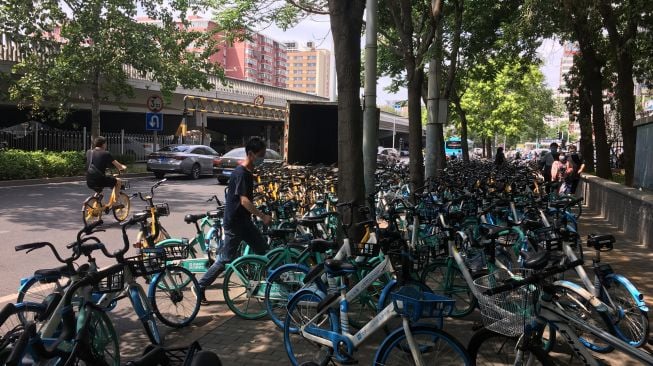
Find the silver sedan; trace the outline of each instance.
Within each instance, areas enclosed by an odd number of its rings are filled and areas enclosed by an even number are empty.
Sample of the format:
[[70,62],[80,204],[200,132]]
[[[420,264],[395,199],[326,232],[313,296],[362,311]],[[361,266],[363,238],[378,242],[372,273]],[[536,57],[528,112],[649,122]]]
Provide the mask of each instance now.
[[147,170],[152,171],[157,179],[163,178],[166,173],[180,173],[188,175],[191,179],[197,179],[202,175],[214,175],[214,164],[219,155],[217,152],[210,147],[202,145],[168,145],[153,153],[148,156],[147,165]]

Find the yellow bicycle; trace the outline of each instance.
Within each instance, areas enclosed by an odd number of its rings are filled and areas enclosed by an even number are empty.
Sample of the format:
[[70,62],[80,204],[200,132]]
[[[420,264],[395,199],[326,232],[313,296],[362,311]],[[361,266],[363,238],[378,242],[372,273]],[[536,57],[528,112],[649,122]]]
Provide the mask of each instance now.
[[[131,205],[130,196],[123,191],[129,187],[127,180],[121,180],[121,186],[119,194],[116,196],[112,190],[109,200],[105,205],[103,201],[104,196],[103,191],[104,187],[97,187],[93,188],[95,193],[84,201],[82,208],[82,216],[84,224],[88,226],[100,220],[103,214],[107,214],[112,210],[114,218],[120,222],[125,220],[129,217]],[[120,174],[114,174],[114,176],[118,176]]]

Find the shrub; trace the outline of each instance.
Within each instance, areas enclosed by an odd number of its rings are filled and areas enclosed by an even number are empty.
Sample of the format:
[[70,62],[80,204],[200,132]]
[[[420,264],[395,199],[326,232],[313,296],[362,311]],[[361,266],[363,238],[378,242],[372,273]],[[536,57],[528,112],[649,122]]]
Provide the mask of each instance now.
[[74,151],[60,152],[52,152],[12,150],[0,151],[0,180],[29,179],[33,178],[71,176],[83,174],[85,170],[85,157],[83,153]]

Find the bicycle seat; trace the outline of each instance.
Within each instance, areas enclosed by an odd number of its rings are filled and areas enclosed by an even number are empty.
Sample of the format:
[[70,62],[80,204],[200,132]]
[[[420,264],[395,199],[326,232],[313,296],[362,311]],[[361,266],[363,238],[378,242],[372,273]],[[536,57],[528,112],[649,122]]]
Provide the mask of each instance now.
[[549,259],[549,255],[547,251],[543,251],[533,252],[534,251],[527,252],[522,250],[520,253],[520,257],[524,259],[523,266],[524,268],[537,270],[542,269],[548,264]]
[[310,250],[313,252],[324,253],[329,250],[333,250],[337,249],[337,243],[335,242],[329,241],[322,239],[314,239],[310,241]]
[[284,238],[289,235],[296,233],[296,229],[292,228],[281,228],[277,229],[272,229],[268,230],[267,234],[272,238]]
[[613,235],[590,235],[587,242],[588,246],[600,251],[608,251],[612,250],[616,241]]
[[348,262],[346,262],[339,260],[329,259],[324,262],[327,274],[333,277],[342,276],[356,271],[356,267],[352,264]]
[[134,214],[133,216],[133,220],[136,222],[140,222],[144,221],[149,218],[150,214],[150,212],[148,211],[142,211],[144,212],[139,212]]
[[74,271],[71,273],[66,265],[60,267],[48,269],[39,269],[34,272],[34,276],[37,277],[53,277],[70,276],[74,275]]
[[496,239],[499,237],[499,233],[510,229],[509,227],[497,226],[482,226],[478,229],[481,234],[481,235],[489,239]]
[[186,216],[185,214],[184,220],[187,224],[191,224],[194,223],[199,220],[202,219],[208,215],[206,214],[187,214]]

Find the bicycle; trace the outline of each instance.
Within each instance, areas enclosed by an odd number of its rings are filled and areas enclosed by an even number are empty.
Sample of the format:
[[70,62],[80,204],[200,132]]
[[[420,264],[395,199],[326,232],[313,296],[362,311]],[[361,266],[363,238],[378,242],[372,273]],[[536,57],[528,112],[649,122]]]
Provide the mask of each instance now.
[[150,194],[144,196],[140,191],[136,194],[142,201],[146,202],[146,207],[142,212],[149,213],[149,232],[146,236],[146,231],[139,232],[134,247],[139,248],[150,248],[154,247],[156,243],[171,237],[162,225],[159,219],[161,217],[168,216],[170,213],[170,209],[167,203],[156,204],[153,202],[154,194],[154,190],[163,184],[168,179],[163,179],[156,182],[150,189]]
[[[341,363],[352,363],[354,351],[373,334],[395,317],[402,316],[402,326],[388,335],[382,342],[375,355],[373,365],[409,364],[423,365],[438,362],[445,364],[469,365],[470,361],[464,347],[453,337],[434,324],[412,324],[422,318],[432,317],[440,319],[448,314],[453,307],[453,300],[407,287],[392,293],[393,284],[386,285],[382,296],[390,296],[392,301],[355,334],[350,333],[348,308],[350,303],[376,280],[388,271],[395,272],[390,258],[386,258],[348,292],[346,286],[339,286],[339,291],[329,296],[316,289],[303,289],[294,294],[288,304],[288,314],[284,322],[284,344],[290,361],[293,366],[304,365],[325,365],[333,359]],[[323,266],[329,277],[339,280],[356,271],[356,267],[352,264],[336,260],[327,260]],[[361,243],[355,247],[358,255],[367,256],[374,255],[380,249],[378,245],[367,243]],[[410,275],[407,270],[413,265],[405,261],[408,257],[406,245],[402,249],[402,281],[407,280]],[[308,344],[299,344],[304,340]],[[339,315],[334,308],[339,308]]]
[[151,345],[147,347],[139,359],[128,362],[125,366],[205,366],[209,365],[214,366],[221,366],[222,364],[219,357],[215,353],[208,351],[203,351],[196,340],[189,347],[168,348],[164,348],[157,346]]
[[[101,220],[103,214],[107,214],[111,211],[115,219],[120,222],[126,220],[129,216],[131,205],[130,196],[123,191],[129,188],[129,183],[125,180],[121,180],[121,185],[118,197],[115,196],[113,190],[108,202],[104,205],[103,201],[104,197],[103,191],[104,187],[92,187],[95,193],[84,201],[82,207],[82,217],[84,225],[88,225]],[[121,172],[118,173],[113,176],[119,176]]]
[[[536,272],[545,266],[549,258],[545,251],[536,262],[519,275],[505,271],[500,271],[480,278],[475,281],[475,290],[481,306],[482,319],[486,327],[475,333],[469,342],[468,349],[473,365],[487,364],[500,365],[511,365],[534,364],[551,365],[556,364],[553,358],[542,349],[542,334],[546,326],[555,328],[558,333],[562,335],[573,353],[584,365],[597,366],[601,365],[579,339],[576,329],[592,334],[606,343],[645,364],[653,365],[653,356],[632,346],[609,333],[586,322],[559,306],[554,283],[548,278],[557,275],[582,264],[582,260],[578,260]],[[598,298],[591,298],[592,305],[604,314],[609,310]]]

